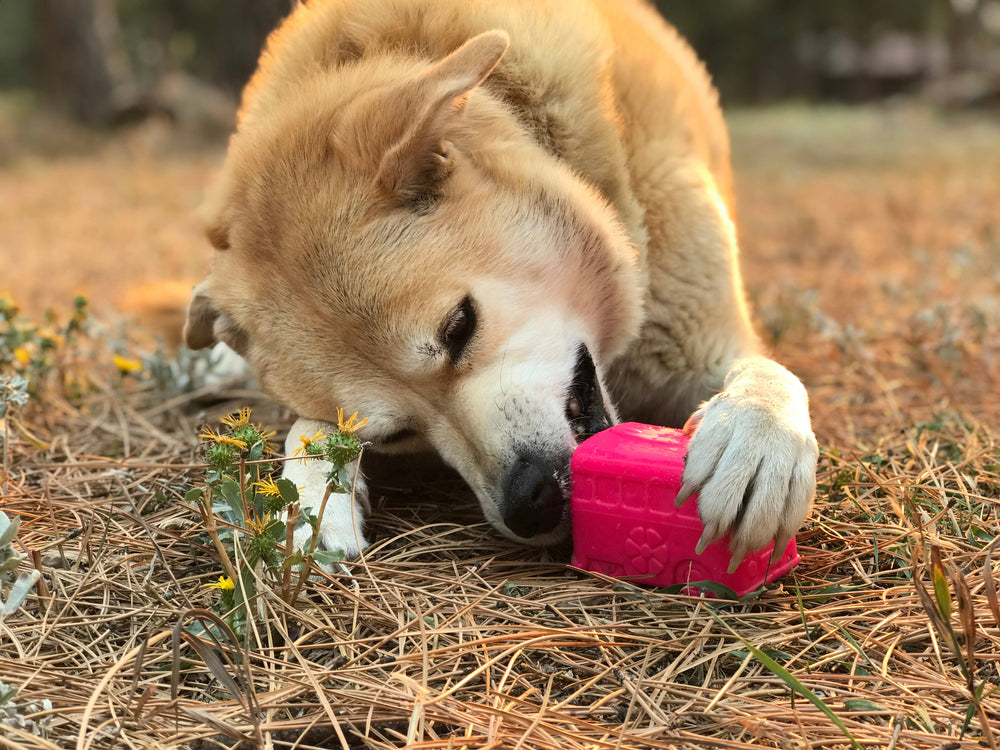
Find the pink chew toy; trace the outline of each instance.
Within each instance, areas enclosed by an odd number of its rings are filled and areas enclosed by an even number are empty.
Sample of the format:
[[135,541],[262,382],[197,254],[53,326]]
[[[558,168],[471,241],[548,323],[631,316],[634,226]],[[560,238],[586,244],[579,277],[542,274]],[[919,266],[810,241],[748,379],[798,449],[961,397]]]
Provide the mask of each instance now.
[[[800,561],[794,537],[776,563],[768,565],[774,542],[762,549],[750,552],[732,574],[726,572],[731,558],[728,536],[707,546],[699,556],[694,550],[703,530],[697,508],[697,495],[693,495],[681,508],[675,508],[675,499],[681,487],[685,455],[690,438],[678,430],[635,423],[623,423],[597,434],[578,446],[571,461],[572,488],[571,509],[574,546],[572,564],[576,567],[659,587],[710,581],[724,585],[741,597],[785,575]],[[694,585],[685,593],[698,593],[700,587]]]

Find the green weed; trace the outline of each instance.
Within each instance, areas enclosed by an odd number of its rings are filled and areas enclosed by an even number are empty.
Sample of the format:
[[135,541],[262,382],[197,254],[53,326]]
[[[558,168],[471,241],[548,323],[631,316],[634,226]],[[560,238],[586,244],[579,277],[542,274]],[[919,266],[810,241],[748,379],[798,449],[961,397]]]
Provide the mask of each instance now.
[[[207,532],[219,557],[221,572],[217,580],[205,585],[219,592],[212,608],[241,640],[245,638],[248,627],[261,625],[263,608],[254,604],[259,596],[276,595],[290,605],[295,603],[314,562],[327,565],[343,560],[343,552],[315,549],[325,505],[331,493],[351,493],[355,478],[348,467],[360,456],[363,445],[354,433],[367,422],[354,415],[345,421],[341,413],[337,431],[328,437],[320,432],[311,437],[301,436],[300,457],[286,460],[326,460],[331,464],[325,496],[315,516],[299,505],[299,489],[290,480],[273,477],[277,469],[269,439],[273,434],[251,420],[251,409],[245,408],[222,419],[223,430],[205,429],[201,434],[204,459],[209,466],[204,486],[188,491],[184,499],[197,506]],[[308,540],[300,547],[295,545],[295,530],[309,528]],[[261,615],[260,622],[254,622],[255,613]]]

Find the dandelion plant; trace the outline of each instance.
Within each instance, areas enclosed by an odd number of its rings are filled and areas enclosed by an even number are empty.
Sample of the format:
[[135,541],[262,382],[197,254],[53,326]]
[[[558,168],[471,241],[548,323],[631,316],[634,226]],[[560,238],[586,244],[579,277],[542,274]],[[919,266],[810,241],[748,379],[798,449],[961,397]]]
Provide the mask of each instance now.
[[[273,476],[277,469],[270,440],[274,433],[251,421],[251,409],[244,408],[221,419],[221,429],[206,428],[200,432],[203,456],[208,465],[205,486],[188,491],[186,499],[197,505],[223,568],[217,580],[204,585],[218,592],[214,608],[240,638],[245,636],[256,597],[274,593],[291,604],[295,601],[313,561],[328,562],[343,556],[336,553],[322,553],[314,549],[323,512],[322,504],[316,516],[299,507],[299,490],[290,480]],[[347,467],[360,455],[362,445],[355,432],[367,423],[366,419],[359,420],[356,413],[345,420],[342,411],[338,412],[338,430],[329,436],[321,432],[300,438],[301,446],[289,460],[326,460],[331,464],[328,492],[350,493],[353,479]],[[295,529],[309,526],[309,540],[301,550],[294,545]],[[297,571],[296,581],[292,579],[292,570]]]

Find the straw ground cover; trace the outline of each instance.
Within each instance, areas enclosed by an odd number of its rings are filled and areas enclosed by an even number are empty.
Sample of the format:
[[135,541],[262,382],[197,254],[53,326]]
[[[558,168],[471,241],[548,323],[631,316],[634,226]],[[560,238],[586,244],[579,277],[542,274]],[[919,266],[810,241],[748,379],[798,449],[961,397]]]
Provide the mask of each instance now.
[[[371,550],[346,573],[316,574],[292,606],[278,596],[260,595],[244,647],[208,648],[188,632],[217,599],[220,561],[186,492],[206,484],[198,431],[246,404],[268,428],[288,427],[289,417],[238,385],[183,393],[141,371],[125,377],[100,345],[85,355],[96,389],[81,401],[33,399],[15,411],[22,429],[10,429],[11,466],[2,509],[23,519],[16,544],[42,572],[42,586],[0,624],[0,681],[17,687],[22,720],[0,731],[0,746],[16,748],[344,747],[499,748],[979,747],[1000,741],[1000,673],[1000,611],[991,610],[990,584],[1000,572],[988,552],[1000,529],[1000,212],[996,204],[1000,158],[1000,130],[988,119],[941,120],[925,112],[772,111],[733,116],[746,281],[762,331],[775,350],[808,384],[822,452],[816,508],[798,538],[803,561],[793,576],[749,603],[711,602],[636,588],[566,568],[566,550],[520,550],[490,533],[460,482],[428,459],[411,459],[402,470],[376,463]],[[53,162],[34,156],[13,158],[0,173],[0,191],[19,204],[5,219],[4,286],[72,293],[81,279],[102,278],[105,287],[87,289],[97,309],[156,266],[182,270],[200,245],[186,235],[188,198],[177,198],[209,169],[214,152],[173,150],[141,130],[91,153]],[[107,255],[140,253],[136,228],[176,219],[178,236],[157,235],[158,258],[110,263]],[[18,257],[42,240],[69,260],[43,277]],[[102,232],[80,231],[73,219],[87,202],[102,209]],[[88,196],[65,190],[68,184],[88,184]],[[130,343],[114,340],[121,354],[135,355]],[[65,215],[51,195],[68,195]]]

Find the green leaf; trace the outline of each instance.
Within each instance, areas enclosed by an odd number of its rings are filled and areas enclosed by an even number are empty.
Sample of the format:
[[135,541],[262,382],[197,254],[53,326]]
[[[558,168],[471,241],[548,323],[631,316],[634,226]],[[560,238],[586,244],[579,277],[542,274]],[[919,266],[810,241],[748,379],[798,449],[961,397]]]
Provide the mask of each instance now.
[[221,491],[236,519],[242,523],[245,520],[244,515],[241,491],[238,483],[232,478],[224,475],[221,479]]
[[283,501],[286,506],[295,503],[299,502],[299,495],[297,486],[291,480],[284,478],[276,479],[276,484],[278,487]]
[[314,560],[319,563],[327,565],[342,561],[345,559],[345,555],[343,551],[339,550],[322,550],[316,549],[312,555]]
[[798,692],[827,716],[841,731],[854,747],[860,750],[864,750],[846,726],[826,704],[819,697],[803,684],[783,666],[778,663],[759,648],[740,636],[715,612],[710,607],[706,611],[721,625],[742,641],[744,645],[755,657],[764,666],[781,679],[792,689]]
[[826,704],[808,688],[804,685],[785,668],[757,647],[744,640],[746,646],[762,664],[785,682],[791,688],[798,692],[827,716],[842,732],[856,749],[864,750],[844,724]]
[[300,550],[297,546],[296,551],[305,553],[304,552],[308,551],[312,541],[313,532],[309,532],[311,533],[303,539],[301,548]]
[[946,577],[942,565],[935,564],[933,567],[933,585],[938,609],[946,623],[950,622],[951,616],[951,603],[950,594]]
[[5,546],[11,543],[16,535],[20,525],[20,518],[16,516],[11,520],[4,512],[0,511],[0,546]]
[[259,460],[263,457],[264,443],[262,442],[258,442],[251,446],[248,455],[248,461],[255,461]]
[[[303,508],[299,512],[299,517],[295,527],[298,529],[308,525],[313,531],[315,533],[318,523],[318,518],[307,510]],[[307,548],[306,544],[303,548]]]
[[3,615],[9,615],[16,611],[26,599],[28,595],[39,579],[41,575],[38,570],[32,570],[27,573],[23,573],[19,575],[10,591],[7,599],[0,610]]
[[845,709],[853,711],[886,711],[887,709],[872,702],[867,700],[857,699],[846,699],[844,702]]
[[204,495],[203,489],[199,488],[194,488],[185,493],[184,498],[186,502],[194,504],[196,503],[200,503]]
[[352,486],[354,478],[353,472],[349,472],[342,466],[335,465],[328,474],[327,479],[328,483],[332,488],[331,493],[350,495],[352,491]]
[[19,687],[12,685],[7,685],[4,683],[0,682],[0,707],[2,707],[11,702],[12,702],[19,692]]
[[976,700],[981,705],[984,699],[991,696],[1000,689],[1000,685],[994,686],[989,692],[984,695],[984,690],[989,683],[984,679],[978,686],[975,691],[976,699],[975,701],[970,701],[967,708],[965,718],[961,728],[959,739],[962,739],[967,731],[973,717],[976,711]]
[[976,702],[970,701],[967,707],[963,723],[960,730],[959,740],[963,739],[967,731],[976,712]]
[[[221,641],[224,636],[217,626],[213,624],[206,628],[203,620],[196,620],[184,629],[190,634],[197,637],[214,637]],[[187,666],[195,666],[195,661],[186,662]],[[181,662],[183,667],[185,662]]]
[[[788,652],[772,649],[762,649],[762,652],[775,659],[791,660],[792,656]],[[751,652],[749,651],[736,649],[728,653],[740,659],[746,658]]]
[[843,626],[836,622],[835,625],[845,638],[853,649],[863,658],[868,665],[874,669],[876,666],[864,651],[853,636]]
[[675,584],[667,587],[656,589],[658,592],[668,594],[677,594],[690,589],[698,589],[706,591],[712,594],[717,598],[729,601],[738,601],[739,597],[735,591],[723,584],[713,581],[706,580]]

